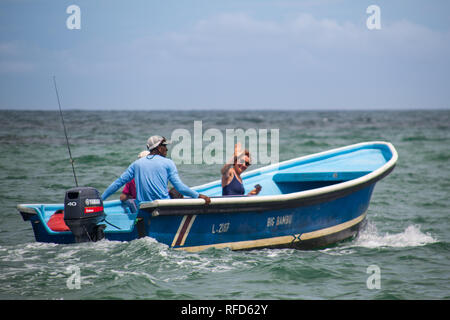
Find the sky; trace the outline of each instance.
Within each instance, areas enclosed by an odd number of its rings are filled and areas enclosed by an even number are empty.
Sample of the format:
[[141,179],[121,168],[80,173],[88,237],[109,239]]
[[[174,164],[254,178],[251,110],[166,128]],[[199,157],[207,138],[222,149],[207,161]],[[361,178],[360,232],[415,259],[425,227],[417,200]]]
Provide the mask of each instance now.
[[[450,1],[446,0],[276,0],[142,0],[126,1],[104,0],[0,0],[0,109],[25,110],[58,110],[52,77],[56,76],[63,109],[108,110],[264,110],[268,109],[305,110],[450,109]],[[373,21],[373,12],[366,12],[370,5],[378,5],[380,29],[368,29],[367,20]],[[75,20],[67,8],[75,4],[80,10],[79,19]],[[79,21],[79,29],[68,28],[67,21]]]

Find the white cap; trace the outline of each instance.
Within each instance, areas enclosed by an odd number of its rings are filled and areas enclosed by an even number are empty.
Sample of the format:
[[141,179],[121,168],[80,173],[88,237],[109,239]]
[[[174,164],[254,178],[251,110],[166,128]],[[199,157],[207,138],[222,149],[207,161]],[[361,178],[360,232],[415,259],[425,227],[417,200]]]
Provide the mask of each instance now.
[[150,154],[150,152],[146,150],[145,150],[141,152],[140,152],[138,156],[138,159],[145,157]]
[[147,143],[147,147],[149,151],[153,150],[154,149],[160,145],[162,143],[166,144],[170,144],[171,142],[167,140],[163,137],[159,136],[152,136],[148,139]]

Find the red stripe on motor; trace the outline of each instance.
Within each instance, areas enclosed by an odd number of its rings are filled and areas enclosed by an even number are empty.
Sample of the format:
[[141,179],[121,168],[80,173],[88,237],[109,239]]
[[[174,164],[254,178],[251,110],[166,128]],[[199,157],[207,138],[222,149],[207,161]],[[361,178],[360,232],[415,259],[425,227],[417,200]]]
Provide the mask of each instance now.
[[85,211],[84,209],[85,214],[90,213],[95,213],[103,211],[103,206],[98,206],[96,207],[85,207]]

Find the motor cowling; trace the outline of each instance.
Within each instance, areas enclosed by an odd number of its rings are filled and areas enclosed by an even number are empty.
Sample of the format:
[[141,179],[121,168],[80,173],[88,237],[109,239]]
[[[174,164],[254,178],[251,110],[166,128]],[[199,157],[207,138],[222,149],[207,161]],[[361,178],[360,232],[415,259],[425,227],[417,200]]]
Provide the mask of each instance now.
[[105,220],[105,216],[103,204],[99,191],[91,187],[78,187],[66,191],[64,205],[64,221],[74,235],[76,243],[83,242],[97,241],[104,238],[104,229],[107,226],[99,223]]

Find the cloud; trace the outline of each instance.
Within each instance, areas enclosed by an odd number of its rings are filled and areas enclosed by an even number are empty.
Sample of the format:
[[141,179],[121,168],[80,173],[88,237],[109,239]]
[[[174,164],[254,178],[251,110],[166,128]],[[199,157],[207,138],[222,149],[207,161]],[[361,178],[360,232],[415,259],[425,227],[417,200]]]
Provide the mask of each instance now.
[[424,104],[430,96],[446,100],[441,87],[443,78],[448,80],[450,44],[448,33],[435,31],[405,20],[382,24],[382,30],[367,30],[366,25],[319,18],[309,14],[300,14],[293,18],[280,21],[257,19],[244,13],[226,13],[200,20],[189,29],[138,38],[109,45],[85,57],[85,61],[72,57],[73,66],[82,65],[78,70],[85,70],[86,75],[95,72],[120,77],[135,78],[136,88],[152,88],[152,98],[159,96],[158,103],[182,105],[217,105],[288,106],[292,107],[301,104],[308,107],[358,106],[375,94],[371,102],[375,106],[380,106]]
[[[287,72],[310,71],[322,71],[328,68],[336,68],[338,64],[349,72],[353,72],[356,64],[374,62],[410,64],[427,63],[435,66],[446,61],[450,50],[450,38],[449,33],[434,31],[426,27],[406,21],[400,21],[382,25],[382,30],[369,31],[363,22],[360,26],[350,22],[339,22],[335,20],[317,18],[309,14],[300,14],[293,18],[280,21],[257,19],[247,14],[238,12],[221,14],[197,21],[190,29],[132,38],[121,38],[110,42],[84,43],[69,49],[52,51],[44,49],[22,48],[22,51],[37,51],[35,58],[26,60],[16,47],[9,44],[0,44],[0,58],[3,71],[31,71],[33,65],[59,65],[71,73],[82,76],[134,72],[170,73],[176,75],[184,72],[188,73],[203,65],[206,69],[196,69],[205,73],[224,72],[260,68],[263,63],[265,68],[283,70]],[[8,68],[8,61],[12,62]]]
[[[239,57],[251,59],[265,55],[280,59],[285,58],[291,58],[308,53],[326,60],[336,54],[357,55],[371,57],[398,57],[428,60],[430,56],[443,58],[449,51],[449,33],[441,33],[407,21],[400,21],[383,26],[382,30],[369,31],[364,25],[358,25],[348,22],[341,23],[330,19],[320,19],[308,14],[302,14],[291,20],[281,22],[258,20],[242,13],[218,15],[198,22],[192,29],[188,30],[161,35],[157,42],[160,46],[151,46],[151,50],[155,50],[176,57],[195,58],[220,60]],[[139,49],[146,51],[144,42],[144,47]]]
[[[450,66],[450,36],[448,31],[439,31],[405,20],[382,23],[382,30],[368,30],[365,24],[319,17],[309,14],[290,15],[284,19],[262,19],[240,12],[219,14],[199,20],[188,28],[170,32],[150,33],[134,37],[117,37],[109,40],[91,38],[87,41],[75,42],[71,48],[38,48],[16,43],[0,43],[0,71],[4,74],[43,72],[59,72],[73,78],[73,85],[89,88],[89,83],[95,83],[96,88],[100,87],[104,96],[111,95],[110,107],[120,100],[141,106],[206,107],[248,106],[255,107],[362,107],[367,97],[372,97],[372,106],[416,106],[432,99],[442,106],[450,97],[443,85],[449,82]],[[101,104],[109,104],[102,97]]]
[[35,70],[35,65],[32,63],[24,61],[0,61],[0,73],[13,74],[21,73],[19,74],[27,73],[31,72]]
[[0,74],[20,74],[32,72],[36,70],[36,66],[34,62],[29,59],[24,52],[24,46],[16,42],[0,42]]
[[12,42],[2,42],[4,43],[0,43],[0,56],[3,56],[16,54],[19,52],[17,44]]

